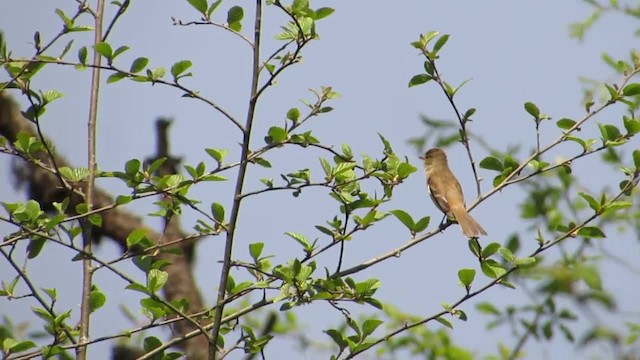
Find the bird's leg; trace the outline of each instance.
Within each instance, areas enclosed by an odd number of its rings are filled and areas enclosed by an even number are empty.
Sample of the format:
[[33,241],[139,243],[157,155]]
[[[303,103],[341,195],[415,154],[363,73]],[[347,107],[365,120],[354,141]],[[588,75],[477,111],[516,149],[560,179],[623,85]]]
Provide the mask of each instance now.
[[447,215],[445,214],[442,219],[438,227],[440,232],[441,232],[444,230],[445,224],[446,226],[449,221]]

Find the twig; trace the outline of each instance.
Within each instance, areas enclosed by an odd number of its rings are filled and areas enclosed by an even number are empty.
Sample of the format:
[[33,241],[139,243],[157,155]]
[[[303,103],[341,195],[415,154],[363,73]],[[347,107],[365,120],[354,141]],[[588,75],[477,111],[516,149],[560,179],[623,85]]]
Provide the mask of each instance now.
[[194,21],[184,22],[178,19],[174,18],[173,17],[174,25],[184,26],[197,25],[209,25],[223,29],[228,31],[233,34],[237,36],[245,42],[252,48],[254,48],[254,45],[250,39],[245,36],[241,33],[234,30],[223,24],[213,22],[209,20],[205,21]]
[[457,107],[453,98],[454,94],[449,92],[437,68],[434,60],[432,60],[428,54],[426,49],[421,49],[422,52],[428,62],[432,65],[434,74],[433,78],[442,90],[455,113],[461,128],[460,133],[462,143],[466,150],[474,177],[476,188],[476,192],[478,197],[481,195],[480,180],[470,147],[469,139],[467,133],[466,126],[469,119],[464,119]]

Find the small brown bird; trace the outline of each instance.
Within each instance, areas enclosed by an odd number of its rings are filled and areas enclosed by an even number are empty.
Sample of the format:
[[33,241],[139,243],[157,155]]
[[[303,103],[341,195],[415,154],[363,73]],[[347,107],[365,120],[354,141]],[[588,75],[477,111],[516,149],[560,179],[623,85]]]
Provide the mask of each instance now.
[[427,180],[427,188],[434,203],[448,218],[454,219],[460,224],[463,234],[468,237],[476,237],[487,234],[480,224],[475,221],[467,212],[465,205],[462,189],[457,179],[449,168],[446,155],[442,149],[434,148],[427,151],[423,157],[420,157],[424,163]]

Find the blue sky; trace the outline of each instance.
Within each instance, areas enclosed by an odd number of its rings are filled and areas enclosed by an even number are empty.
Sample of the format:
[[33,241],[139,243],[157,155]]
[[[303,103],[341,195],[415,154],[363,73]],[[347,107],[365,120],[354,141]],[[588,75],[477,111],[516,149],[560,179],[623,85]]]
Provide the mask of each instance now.
[[[449,120],[453,115],[443,95],[433,85],[407,88],[409,78],[422,70],[422,60],[409,44],[426,31],[435,30],[452,35],[439,60],[441,74],[453,85],[472,78],[456,98],[462,108],[477,108],[472,130],[500,149],[518,143],[527,151],[535,144],[534,126],[522,106],[530,100],[555,119],[582,116],[580,75],[610,81],[617,80],[599,58],[602,51],[624,60],[637,39],[631,36],[635,24],[617,15],[601,18],[582,43],[568,37],[568,24],[588,17],[590,9],[581,1],[500,1],[488,2],[448,1],[406,1],[393,3],[314,1],[311,6],[332,6],[337,12],[317,25],[320,39],[307,48],[302,62],[285,73],[258,105],[254,141],[257,147],[270,125],[281,125],[287,110],[312,96],[307,89],[330,85],[343,96],[331,104],[335,110],[305,124],[322,142],[337,145],[348,143],[356,154],[378,155],[382,150],[377,132],[391,141],[396,152],[422,170],[416,152],[405,141],[425,131],[419,120],[420,114]],[[194,77],[183,82],[215,100],[239,118],[244,118],[249,88],[250,47],[232,35],[214,27],[181,27],[172,25],[171,16],[186,21],[200,18],[186,1],[156,2],[134,1],[109,41],[115,47],[126,44],[132,49],[118,58],[124,68],[139,55],[149,57],[153,66],[169,67],[178,60],[192,60]],[[144,158],[154,150],[154,120],[160,116],[173,117],[172,150],[188,164],[211,163],[203,148],[228,148],[232,159],[239,156],[240,133],[228,122],[201,102],[183,98],[173,89],[124,81],[102,87],[99,111],[98,164],[102,170],[120,170],[130,158]],[[360,280],[375,276],[383,281],[377,297],[411,313],[426,316],[440,310],[440,302],[452,302],[464,294],[457,284],[457,270],[477,265],[458,229],[454,228],[356,276]],[[247,200],[241,213],[235,256],[248,260],[248,243],[263,241],[275,264],[302,253],[283,232],[300,232],[312,239],[321,236],[313,227],[332,217],[337,209],[323,191],[305,191],[299,199],[284,193],[273,193]],[[49,107],[42,127],[55,142],[57,151],[78,167],[86,164],[85,144],[90,72],[51,66],[36,79],[35,87],[60,90],[66,96]],[[57,6],[69,14],[75,7],[73,1],[56,2],[23,0],[0,2],[0,25],[15,57],[30,56],[33,33],[38,29],[45,40],[60,29],[61,21],[53,12]],[[514,186],[483,203],[471,213],[491,235],[482,241],[503,242],[514,230],[521,233],[530,252],[536,245],[528,224],[519,220],[517,205],[525,195]],[[51,246],[28,267],[40,286],[56,286],[61,297],[58,306],[79,311],[80,264],[70,261],[74,254]],[[401,245],[410,238],[401,224],[390,218],[347,244],[346,264],[357,264]],[[470,316],[468,323],[455,322],[454,340],[482,355],[496,352],[497,339],[512,347],[515,342],[507,329],[483,331],[487,319],[473,310],[473,300],[462,307]],[[117,309],[122,302],[137,310],[137,299],[108,273],[98,273],[95,280],[109,296],[107,306],[94,315],[92,336],[102,335],[129,327]],[[250,169],[247,189],[261,188],[260,179],[307,167],[319,175],[318,152],[280,149],[269,157],[274,169]],[[416,216],[430,215],[438,221],[441,215],[428,199],[421,170],[397,189],[393,200],[384,210],[401,208]],[[196,275],[204,297],[213,303],[222,251],[222,238],[206,238],[197,249]],[[299,317],[310,337],[329,340],[320,329],[341,319],[325,305],[318,304],[299,309]],[[603,267],[605,287],[619,295],[621,311],[632,310],[632,290],[624,286],[631,274],[610,262]],[[230,205],[232,182],[196,186],[190,194],[207,204],[214,201]],[[462,147],[457,144],[447,152],[470,202],[474,194],[471,172]],[[555,341],[527,348],[532,357],[563,358],[578,356],[572,345]],[[0,156],[0,201],[23,201],[26,195],[10,187],[10,160]],[[528,301],[522,291],[499,288],[483,294],[479,299],[505,305]],[[285,18],[269,8],[265,14],[265,55],[280,44],[272,38]],[[0,313],[11,314],[14,321],[35,319],[23,302],[2,300]],[[608,238],[603,246],[623,257],[631,256],[622,249],[637,244],[630,233]],[[291,342],[276,342],[268,347],[267,354],[294,354]],[[115,194],[127,192],[117,181],[100,179],[99,185]],[[550,121],[542,131],[543,144],[556,138],[560,131]],[[128,208],[142,215],[155,210],[151,200],[133,204]],[[117,248],[105,240],[97,251],[106,258],[117,257]],[[584,178],[583,185],[594,192],[607,182],[604,178]],[[185,210],[184,227],[189,230],[197,219],[195,214]],[[75,46],[90,44],[90,32],[77,34]],[[319,259],[321,266],[335,266],[335,252]],[[120,267],[142,280],[143,274],[126,263]],[[596,124],[590,123],[582,133],[597,137]],[[615,121],[618,112],[611,111],[598,121]],[[106,344],[96,348],[93,358],[108,358],[97,354],[109,348]],[[478,160],[485,156],[478,145],[471,143]],[[0,274],[9,274],[7,264],[0,264]],[[0,223],[0,234],[14,230]],[[562,154],[575,154],[578,150],[565,147]],[[159,220],[151,217],[147,224],[158,227]],[[595,163],[576,164],[580,171]],[[305,358],[326,358],[316,354],[305,354]],[[232,5],[224,2],[220,16]],[[357,313],[369,308],[349,307]],[[252,27],[245,22],[244,34]],[[584,330],[585,321],[575,327]]]

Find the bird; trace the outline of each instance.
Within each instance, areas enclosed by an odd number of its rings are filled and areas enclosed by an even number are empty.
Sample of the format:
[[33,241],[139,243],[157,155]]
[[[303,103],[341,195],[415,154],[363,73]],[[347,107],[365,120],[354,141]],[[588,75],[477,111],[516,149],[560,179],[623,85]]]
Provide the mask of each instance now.
[[426,151],[425,155],[420,157],[423,161],[425,169],[425,174],[427,178],[427,189],[432,200],[438,209],[442,211],[449,219],[455,219],[461,227],[463,234],[467,237],[477,237],[488,234],[482,226],[469,215],[466,209],[463,192],[460,183],[450,169],[448,163],[447,157],[444,151],[439,148],[433,148]]

